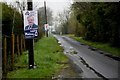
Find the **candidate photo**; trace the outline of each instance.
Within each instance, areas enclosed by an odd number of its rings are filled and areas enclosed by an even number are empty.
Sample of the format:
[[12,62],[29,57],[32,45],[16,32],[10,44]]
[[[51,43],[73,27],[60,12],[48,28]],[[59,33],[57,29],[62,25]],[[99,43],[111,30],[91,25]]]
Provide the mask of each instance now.
[[38,24],[37,26],[34,22],[34,16],[31,15],[27,17],[28,24],[29,25],[25,26],[25,30],[34,29],[34,28],[38,28]]

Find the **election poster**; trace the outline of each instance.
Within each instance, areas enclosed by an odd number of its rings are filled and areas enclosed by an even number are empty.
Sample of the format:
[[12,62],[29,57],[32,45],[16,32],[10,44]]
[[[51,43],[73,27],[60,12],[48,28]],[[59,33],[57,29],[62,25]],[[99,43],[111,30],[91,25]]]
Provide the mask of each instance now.
[[38,38],[38,16],[37,11],[23,11],[24,19],[24,35],[25,39],[31,39]]
[[48,31],[49,29],[49,25],[48,24],[44,24],[45,31]]

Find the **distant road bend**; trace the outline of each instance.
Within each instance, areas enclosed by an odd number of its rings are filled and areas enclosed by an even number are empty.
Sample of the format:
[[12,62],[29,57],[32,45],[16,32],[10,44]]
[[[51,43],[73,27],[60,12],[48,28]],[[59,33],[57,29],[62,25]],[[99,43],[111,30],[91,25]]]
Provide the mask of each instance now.
[[[90,49],[90,46],[86,45],[83,44],[68,37],[64,36],[60,36],[52,34],[52,36],[54,36],[58,41],[64,49],[64,52],[73,62],[74,63],[80,68],[81,68],[83,72],[82,76],[83,74],[83,78],[101,78],[105,79],[110,78],[117,78],[117,80],[120,74],[118,74],[119,72],[120,67],[119,64],[120,66],[120,61],[115,60],[102,54],[99,53],[103,51],[98,50],[100,51],[94,51]],[[73,50],[77,52],[77,54],[70,54],[68,53],[72,51]]]

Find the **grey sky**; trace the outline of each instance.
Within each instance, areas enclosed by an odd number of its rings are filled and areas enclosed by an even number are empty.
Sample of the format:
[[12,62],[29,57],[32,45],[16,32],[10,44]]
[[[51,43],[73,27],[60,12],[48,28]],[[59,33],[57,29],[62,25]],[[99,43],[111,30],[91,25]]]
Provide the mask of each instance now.
[[[65,8],[67,8],[72,1],[73,0],[31,0],[34,2],[33,5],[33,10],[37,10],[39,7],[43,7],[44,5],[44,1],[46,1],[46,6],[50,8],[52,8],[50,9],[54,12],[53,13],[54,18],[56,16],[58,12],[62,12]],[[2,1],[10,3],[8,2],[12,3],[10,2],[22,1],[20,2],[25,1],[27,2],[27,0],[0,0],[0,3]]]
[[[51,8],[51,9],[53,12],[53,16],[56,16],[58,12],[62,12],[64,9],[68,8],[70,3],[72,0],[71,1],[69,0],[59,0],[61,1],[57,0],[46,0],[46,6],[50,8]],[[34,0],[35,4],[34,2],[34,7],[38,4],[38,7],[36,9],[40,7],[44,6],[44,0],[42,0],[39,2],[38,2],[35,0]],[[34,9],[35,9],[36,8],[34,8]]]
[[[51,8],[52,12],[53,10],[53,14],[54,18],[58,13],[58,12],[62,12],[64,9],[69,7],[70,3],[72,3],[73,0],[31,0],[34,2],[33,6],[34,10],[36,10],[40,7],[44,6],[44,1],[46,1],[46,3],[47,7]],[[96,2],[100,2],[98,1],[103,2],[105,1],[108,2],[116,1],[114,2],[118,1],[116,2],[120,1],[120,0],[75,0],[73,1],[84,2],[89,1]],[[4,0],[0,0],[0,3],[2,1],[11,2],[15,2],[16,0]],[[26,0],[18,0],[16,1],[28,1]]]

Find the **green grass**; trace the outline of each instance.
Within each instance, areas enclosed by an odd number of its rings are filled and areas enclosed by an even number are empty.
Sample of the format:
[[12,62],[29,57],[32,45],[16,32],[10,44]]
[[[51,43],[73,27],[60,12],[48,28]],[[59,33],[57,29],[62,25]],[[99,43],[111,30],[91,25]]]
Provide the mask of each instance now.
[[34,50],[34,54],[35,64],[38,66],[34,69],[28,69],[28,53],[27,51],[23,52],[23,55],[19,57],[19,60],[17,64],[16,62],[16,66],[26,66],[25,68],[21,68],[13,71],[11,73],[10,71],[7,77],[10,78],[51,78],[53,74],[57,73],[60,69],[64,68],[67,65],[61,64],[57,64],[57,62],[67,62],[69,61],[66,56],[62,53],[62,47],[59,46],[55,38],[50,36],[48,37],[43,37],[42,39],[35,43]]
[[112,53],[116,55],[120,56],[120,49],[113,47],[109,46],[111,45],[107,43],[103,43],[93,42],[87,41],[82,39],[82,37],[76,37],[73,35],[67,35],[70,37],[73,39],[74,39],[85,44],[90,45],[99,49]]

